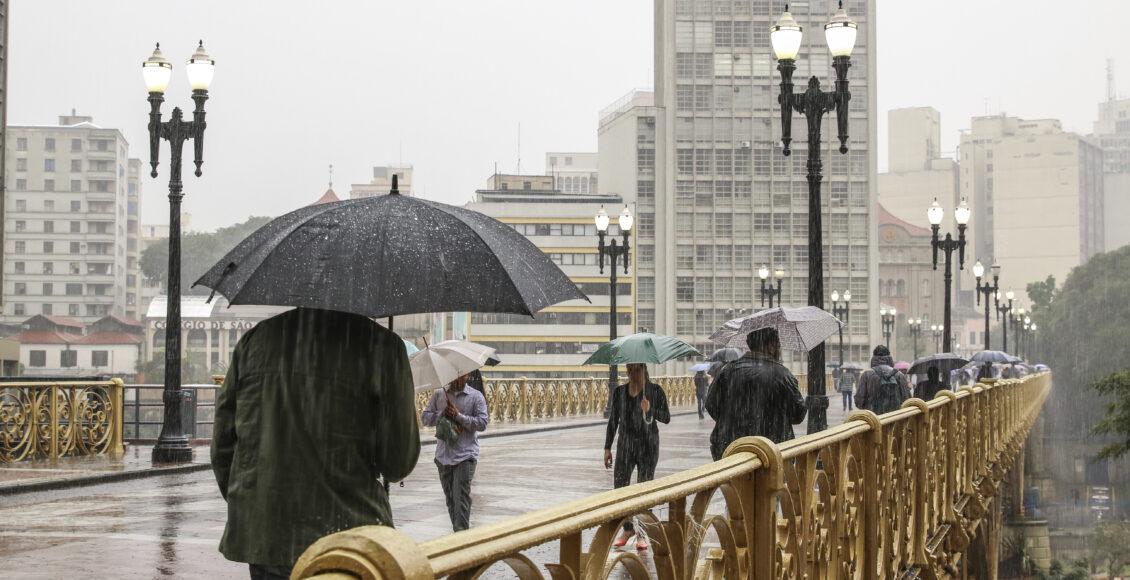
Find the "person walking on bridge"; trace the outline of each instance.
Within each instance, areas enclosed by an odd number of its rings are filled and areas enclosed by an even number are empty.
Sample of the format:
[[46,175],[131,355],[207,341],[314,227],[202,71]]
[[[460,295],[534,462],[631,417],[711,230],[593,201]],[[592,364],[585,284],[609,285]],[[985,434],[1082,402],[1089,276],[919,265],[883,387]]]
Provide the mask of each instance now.
[[485,399],[482,393],[473,388],[466,388],[469,376],[464,374],[454,380],[447,388],[436,390],[421,415],[422,423],[426,426],[436,426],[444,417],[453,426],[454,432],[451,437],[442,437],[438,428],[435,452],[435,461],[453,529],[456,532],[468,529],[472,504],[471,487],[480,453],[478,434],[486,429],[489,422],[489,416]]
[[[604,462],[606,469],[613,469],[614,489],[630,485],[632,472],[637,471],[637,483],[653,480],[658,460],[659,448],[659,436],[658,423],[668,424],[671,418],[666,395],[659,385],[651,382],[645,364],[627,364],[629,382],[617,387],[613,393],[606,433],[604,449]],[[634,523],[629,521],[624,524],[622,533],[614,543],[614,547],[623,547],[636,533]],[[644,537],[637,537],[636,550],[646,550],[648,545]],[[612,451],[612,443],[618,437],[615,456]]]
[[870,369],[864,372],[860,378],[855,397],[855,404],[858,409],[869,410],[878,415],[899,409],[903,402],[911,397],[908,377],[893,367],[893,360],[887,347],[879,344],[873,351]]

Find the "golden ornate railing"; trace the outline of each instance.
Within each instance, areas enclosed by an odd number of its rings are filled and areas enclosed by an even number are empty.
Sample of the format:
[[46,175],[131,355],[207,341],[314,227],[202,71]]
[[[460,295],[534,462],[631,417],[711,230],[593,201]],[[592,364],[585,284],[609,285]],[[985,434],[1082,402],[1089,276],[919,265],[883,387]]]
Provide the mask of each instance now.
[[[1043,374],[964,387],[957,392],[943,391],[933,401],[908,400],[900,410],[878,416],[864,410],[853,413],[844,424],[779,445],[757,436],[733,442],[722,460],[676,474],[421,543],[393,529],[374,525],[330,535],[313,544],[298,561],[292,578],[475,578],[493,565],[502,564],[519,578],[600,579],[622,570],[633,578],[935,578],[955,575],[981,520],[989,516],[992,503],[1049,391],[1052,375]],[[635,516],[652,540],[652,566],[635,553],[610,550],[622,522]],[[522,551],[549,542],[558,542],[556,561],[538,564]],[[667,517],[659,520],[650,510],[666,507]]]
[[0,383],[0,464],[33,459],[108,453],[122,453],[123,449],[122,425],[123,383],[119,378],[107,381],[81,382],[24,382]]

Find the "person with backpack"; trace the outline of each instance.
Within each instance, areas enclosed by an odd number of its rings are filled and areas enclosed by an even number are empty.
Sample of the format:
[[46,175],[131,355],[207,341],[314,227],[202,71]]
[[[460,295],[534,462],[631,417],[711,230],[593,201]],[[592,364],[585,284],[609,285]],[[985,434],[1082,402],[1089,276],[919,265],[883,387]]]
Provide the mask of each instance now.
[[908,378],[893,367],[893,360],[887,347],[879,344],[874,350],[870,369],[864,372],[860,378],[855,396],[855,404],[858,409],[869,410],[877,414],[883,414],[900,408],[903,402],[911,397]]

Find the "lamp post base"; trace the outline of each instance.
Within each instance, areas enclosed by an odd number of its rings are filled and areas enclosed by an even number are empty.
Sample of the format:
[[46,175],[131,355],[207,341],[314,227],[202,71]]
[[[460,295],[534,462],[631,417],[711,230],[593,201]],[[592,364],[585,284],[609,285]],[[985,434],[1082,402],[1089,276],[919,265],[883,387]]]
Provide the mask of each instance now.
[[184,463],[191,462],[193,458],[193,450],[188,442],[187,437],[179,437],[181,438],[159,440],[153,449],[151,461],[155,464],[178,463]]
[[829,405],[829,399],[827,395],[808,395],[806,398],[806,405],[808,411],[807,434],[819,432],[827,429],[827,409]]

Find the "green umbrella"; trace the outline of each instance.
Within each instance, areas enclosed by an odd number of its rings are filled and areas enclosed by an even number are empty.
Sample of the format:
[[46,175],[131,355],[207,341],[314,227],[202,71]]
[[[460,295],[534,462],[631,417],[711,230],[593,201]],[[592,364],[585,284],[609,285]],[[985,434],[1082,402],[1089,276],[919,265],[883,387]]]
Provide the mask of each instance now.
[[697,350],[688,344],[676,338],[648,333],[639,333],[622,337],[604,344],[585,361],[583,365],[598,364],[626,364],[637,363],[658,364],[686,355],[701,355]]

